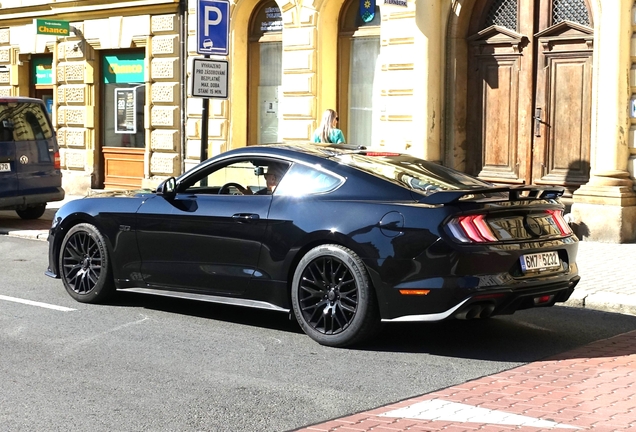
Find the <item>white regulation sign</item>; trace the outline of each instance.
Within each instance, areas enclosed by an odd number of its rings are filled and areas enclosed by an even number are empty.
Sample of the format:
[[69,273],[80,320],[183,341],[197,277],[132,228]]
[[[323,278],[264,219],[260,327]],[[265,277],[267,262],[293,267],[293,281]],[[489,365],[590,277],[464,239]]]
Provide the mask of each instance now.
[[192,96],[195,97],[228,99],[228,88],[229,78],[228,61],[222,60],[217,60],[205,58],[193,58],[192,81]]

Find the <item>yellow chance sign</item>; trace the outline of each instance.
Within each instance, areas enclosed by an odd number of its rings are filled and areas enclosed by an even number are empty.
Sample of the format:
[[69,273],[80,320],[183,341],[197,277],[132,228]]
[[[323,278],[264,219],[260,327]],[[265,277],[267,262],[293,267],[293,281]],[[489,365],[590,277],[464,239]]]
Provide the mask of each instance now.
[[37,30],[37,34],[47,35],[64,36],[69,36],[70,32],[70,26],[68,21],[53,20],[43,19],[35,19],[35,25]]

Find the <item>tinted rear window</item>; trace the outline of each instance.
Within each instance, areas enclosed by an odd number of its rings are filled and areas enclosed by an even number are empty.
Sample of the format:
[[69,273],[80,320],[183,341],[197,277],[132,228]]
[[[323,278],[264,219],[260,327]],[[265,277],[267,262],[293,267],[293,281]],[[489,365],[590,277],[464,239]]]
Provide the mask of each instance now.
[[340,162],[347,164],[367,173],[378,176],[412,190],[426,194],[447,190],[460,190],[482,188],[493,185],[468,175],[434,163],[408,155],[369,156],[364,154],[344,154],[334,158]]
[[[26,141],[49,139],[54,135],[47,115],[42,104],[30,102],[0,102],[0,136],[3,140]],[[12,138],[10,130],[13,129]]]

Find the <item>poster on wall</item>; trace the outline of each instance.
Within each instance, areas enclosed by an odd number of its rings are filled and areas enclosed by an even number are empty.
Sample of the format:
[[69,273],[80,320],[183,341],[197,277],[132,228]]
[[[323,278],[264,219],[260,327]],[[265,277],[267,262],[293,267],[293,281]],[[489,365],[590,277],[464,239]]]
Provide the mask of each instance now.
[[124,134],[135,134],[137,131],[136,116],[136,93],[135,88],[115,88],[115,133]]

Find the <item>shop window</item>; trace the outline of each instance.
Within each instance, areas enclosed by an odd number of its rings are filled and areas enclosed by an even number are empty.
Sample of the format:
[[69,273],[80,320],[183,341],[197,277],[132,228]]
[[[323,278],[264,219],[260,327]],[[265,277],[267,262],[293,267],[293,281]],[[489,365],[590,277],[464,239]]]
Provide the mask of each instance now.
[[144,53],[125,53],[127,54],[104,55],[103,66],[104,75],[103,98],[104,102],[102,114],[104,123],[103,138],[103,146],[111,147],[145,148],[144,110],[145,104],[144,65]]
[[281,12],[275,1],[266,1],[259,5],[252,16],[250,26],[248,68],[249,77],[248,100],[249,111],[248,128],[248,145],[280,142],[281,138],[279,129],[281,116],[278,102],[282,100],[282,30],[283,26]]
[[380,14],[378,6],[372,16],[367,15],[363,18],[360,6],[360,0],[354,0],[348,2],[343,9],[340,20],[339,41],[339,64],[338,111],[340,119],[340,128],[344,131],[347,142],[362,145],[373,145],[374,129],[379,123],[379,80],[380,64],[379,60],[380,46]]
[[[30,96],[43,100],[49,116],[53,114],[53,91],[52,68],[52,55],[48,54],[44,55],[34,55],[30,57],[31,79],[31,86],[29,92]],[[30,61],[25,58],[24,61]]]

